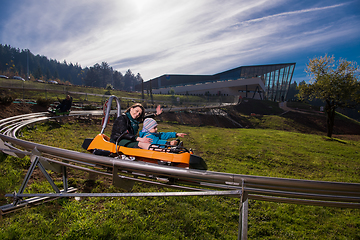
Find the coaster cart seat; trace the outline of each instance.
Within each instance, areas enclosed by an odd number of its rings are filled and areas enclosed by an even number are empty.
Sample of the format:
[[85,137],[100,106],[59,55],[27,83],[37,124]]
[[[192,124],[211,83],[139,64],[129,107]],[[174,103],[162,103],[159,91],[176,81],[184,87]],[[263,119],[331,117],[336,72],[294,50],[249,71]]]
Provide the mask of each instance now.
[[[85,139],[82,146],[85,149],[94,154],[104,156],[114,157],[122,159],[142,161],[156,164],[174,166],[184,168],[207,170],[206,162],[200,157],[193,154],[192,150],[188,150],[180,144],[176,146],[152,144],[148,149],[132,148],[121,146],[111,142],[109,137],[103,133],[109,118],[112,100],[115,99],[117,104],[118,114],[119,117],[121,113],[120,102],[116,96],[111,96],[106,103],[107,107],[101,133],[97,135],[94,139]],[[121,137],[128,133],[124,132],[117,141],[118,143],[121,139]]]

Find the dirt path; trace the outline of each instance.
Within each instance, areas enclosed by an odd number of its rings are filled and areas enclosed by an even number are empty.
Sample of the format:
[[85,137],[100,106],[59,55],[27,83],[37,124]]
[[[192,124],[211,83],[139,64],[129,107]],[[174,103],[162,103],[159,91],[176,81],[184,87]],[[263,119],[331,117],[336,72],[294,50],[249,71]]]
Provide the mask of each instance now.
[[313,110],[308,111],[295,109],[291,108],[287,106],[287,102],[279,102],[279,107],[285,111],[285,112],[280,115],[282,115],[289,111],[296,112],[304,114],[320,115],[324,115],[324,112],[317,111]]

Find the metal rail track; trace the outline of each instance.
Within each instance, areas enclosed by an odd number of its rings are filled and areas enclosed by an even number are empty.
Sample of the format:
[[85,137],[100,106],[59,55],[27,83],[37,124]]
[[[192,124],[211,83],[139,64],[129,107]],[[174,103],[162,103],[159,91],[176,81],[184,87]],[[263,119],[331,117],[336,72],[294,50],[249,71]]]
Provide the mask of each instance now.
[[[104,194],[82,193],[70,193],[76,190],[67,188],[67,177],[66,168],[74,168],[112,177],[114,185],[121,187],[130,191],[135,182],[140,182],[184,190],[187,192],[160,193],[161,196],[210,195],[219,195],[240,197],[239,239],[247,239],[247,229],[248,199],[276,202],[347,208],[360,208],[360,184],[356,183],[330,182],[268,177],[186,169],[118,159],[100,156],[63,149],[22,140],[16,137],[19,130],[26,125],[59,117],[52,116],[47,112],[22,115],[0,120],[0,150],[7,154],[20,157],[31,155],[32,164],[18,193],[6,194],[6,197],[14,197],[14,203],[0,207],[0,213],[5,214],[27,204],[35,198],[42,199],[52,199],[60,197],[95,196],[117,196],[121,197],[132,196],[156,196],[149,193]],[[23,191],[33,170],[37,165],[52,185],[52,181],[44,169],[50,169],[54,171],[63,173],[64,190],[60,190],[53,186],[55,193],[24,194]],[[102,115],[103,111],[74,111],[68,116],[72,117],[84,115]],[[112,169],[111,173],[101,170],[103,169]],[[177,179],[174,183],[168,179]],[[32,196],[31,200],[24,199]]]

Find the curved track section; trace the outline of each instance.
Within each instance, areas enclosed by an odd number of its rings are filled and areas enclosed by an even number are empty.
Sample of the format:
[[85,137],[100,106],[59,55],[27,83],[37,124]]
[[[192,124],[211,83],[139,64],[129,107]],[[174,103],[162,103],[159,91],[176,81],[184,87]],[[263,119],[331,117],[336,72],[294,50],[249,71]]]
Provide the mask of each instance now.
[[[114,184],[130,191],[135,181],[194,191],[232,190],[228,195],[236,195],[237,197],[277,202],[341,207],[360,208],[360,184],[290,179],[245,175],[188,169],[184,169],[141,162],[117,159],[63,149],[22,140],[16,137],[18,130],[27,125],[56,118],[48,113],[35,113],[22,115],[0,120],[0,147],[2,152],[20,157],[27,155],[36,156],[45,168],[59,172],[64,167],[70,167],[105,175],[112,176]],[[84,115],[102,115],[103,111],[72,111],[69,117]],[[92,168],[112,169],[112,174],[107,171],[95,170]],[[19,197],[26,197],[31,196],[24,194]]]
[[[36,122],[45,121],[52,119],[62,118],[63,117],[68,117],[66,116],[54,116],[54,115],[47,112],[38,112],[40,113],[35,113],[20,115],[0,120],[0,133],[4,135],[10,136],[14,138],[16,138],[16,133],[23,127],[27,125],[32,124]],[[72,111],[68,116],[74,117],[77,116],[100,115],[104,114],[103,113],[103,112],[99,110],[95,111]]]

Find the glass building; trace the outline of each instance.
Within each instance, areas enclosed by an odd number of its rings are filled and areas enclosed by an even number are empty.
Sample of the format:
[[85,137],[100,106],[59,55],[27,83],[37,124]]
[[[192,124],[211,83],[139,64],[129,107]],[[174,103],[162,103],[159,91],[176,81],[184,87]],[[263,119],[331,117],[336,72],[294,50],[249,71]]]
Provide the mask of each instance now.
[[[256,92],[260,94],[262,99],[266,99],[274,101],[282,101],[287,99],[287,95],[292,79],[296,63],[284,63],[282,64],[256,65],[252,66],[243,66],[236,68],[212,75],[182,75],[166,74],[143,83],[143,90],[166,89],[172,88],[174,89],[186,86],[206,84],[207,87],[209,83],[217,83],[217,87],[220,82],[227,82],[237,80],[247,79],[246,84],[241,85],[241,81],[238,81],[240,86],[236,86],[236,91],[241,92],[245,92],[247,97],[250,92]],[[136,86],[136,90],[141,90],[142,88],[141,84]],[[264,85],[256,84],[259,80],[260,78]],[[252,78],[255,85],[249,84],[252,80]]]

